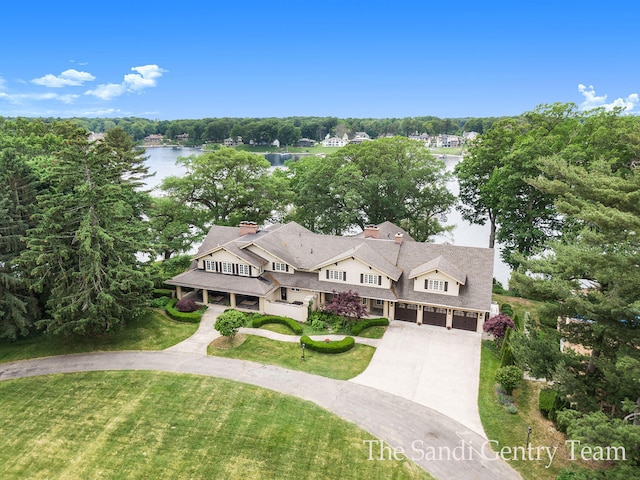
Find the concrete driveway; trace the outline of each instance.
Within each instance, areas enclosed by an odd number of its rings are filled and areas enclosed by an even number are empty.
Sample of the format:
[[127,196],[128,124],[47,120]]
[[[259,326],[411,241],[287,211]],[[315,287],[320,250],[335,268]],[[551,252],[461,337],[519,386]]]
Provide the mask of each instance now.
[[481,335],[473,332],[464,331],[398,321],[392,321],[374,355],[369,367],[361,374],[350,381],[385,391],[431,408],[457,421],[476,433],[486,437],[480,419],[477,406],[481,347]]

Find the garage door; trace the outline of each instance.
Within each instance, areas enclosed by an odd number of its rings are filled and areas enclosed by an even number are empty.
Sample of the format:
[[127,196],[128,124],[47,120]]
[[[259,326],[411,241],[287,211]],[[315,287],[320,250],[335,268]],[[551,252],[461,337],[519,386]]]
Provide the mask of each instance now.
[[454,310],[453,315],[453,322],[452,324],[453,328],[471,331],[476,331],[477,327],[477,313],[471,312],[466,312]]
[[423,324],[427,324],[432,325],[446,327],[446,309],[442,308],[438,308],[427,306],[423,307]]
[[409,304],[397,303],[395,310],[395,319],[404,321],[413,322],[417,322],[417,305]]

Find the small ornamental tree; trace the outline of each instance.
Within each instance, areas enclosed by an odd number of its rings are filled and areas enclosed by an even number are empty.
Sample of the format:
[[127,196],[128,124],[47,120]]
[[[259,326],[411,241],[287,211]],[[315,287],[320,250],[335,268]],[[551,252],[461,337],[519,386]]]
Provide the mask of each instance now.
[[499,314],[490,318],[484,323],[483,328],[484,331],[494,336],[498,345],[504,337],[508,328],[515,329],[515,325],[512,319],[507,315],[503,314]]
[[496,372],[495,379],[504,389],[507,394],[510,395],[512,394],[514,389],[522,382],[523,378],[523,371],[518,367],[514,365],[510,365],[512,366],[500,367]]
[[188,313],[193,312],[199,309],[199,307],[193,299],[185,297],[181,299],[177,302],[175,306],[176,310],[181,312]]
[[348,322],[356,321],[364,316],[368,315],[365,305],[362,304],[360,295],[350,290],[346,292],[339,292],[333,291],[333,295],[331,301],[324,305],[323,310],[329,313],[340,316],[344,319],[343,326]]
[[242,326],[244,326],[246,319],[245,314],[236,310],[227,310],[217,317],[214,328],[222,335],[232,340]]

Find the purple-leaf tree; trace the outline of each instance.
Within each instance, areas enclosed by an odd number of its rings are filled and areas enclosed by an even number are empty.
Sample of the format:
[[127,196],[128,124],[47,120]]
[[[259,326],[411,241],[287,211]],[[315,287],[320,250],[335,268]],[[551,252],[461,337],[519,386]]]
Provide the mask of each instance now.
[[362,304],[361,299],[358,293],[357,293],[350,290],[345,292],[339,292],[333,291],[333,295],[331,301],[325,304],[323,310],[327,312],[344,318],[348,322],[356,321],[364,316],[368,315],[365,305]]
[[485,322],[483,326],[483,330],[488,333],[493,335],[497,343],[499,344],[505,336],[507,328],[515,329],[515,325],[512,319],[508,315],[504,314],[500,314],[494,316],[490,318]]

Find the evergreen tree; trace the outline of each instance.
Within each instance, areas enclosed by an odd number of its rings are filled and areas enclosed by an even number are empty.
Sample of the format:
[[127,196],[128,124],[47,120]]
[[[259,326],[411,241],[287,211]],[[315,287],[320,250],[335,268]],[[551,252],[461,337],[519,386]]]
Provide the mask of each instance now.
[[33,212],[36,192],[36,179],[32,171],[14,148],[4,148],[0,153],[0,339],[9,339],[14,340],[19,336],[24,336],[28,334],[33,323],[37,319],[39,311],[36,298],[29,292],[30,281],[18,258],[25,248],[25,235],[31,224],[31,216]]
[[140,176],[146,173],[129,154],[129,145],[106,142],[89,143],[85,131],[79,130],[66,136],[66,142],[49,171],[49,190],[38,196],[38,211],[34,216],[38,224],[28,232],[27,249],[22,258],[32,267],[31,273],[37,289],[48,294],[45,317],[38,325],[52,333],[77,333],[87,335],[108,333],[123,327],[127,319],[139,313],[145,305],[152,286],[147,274],[140,266],[137,256],[148,251],[148,233],[142,218],[141,197],[136,189]]

